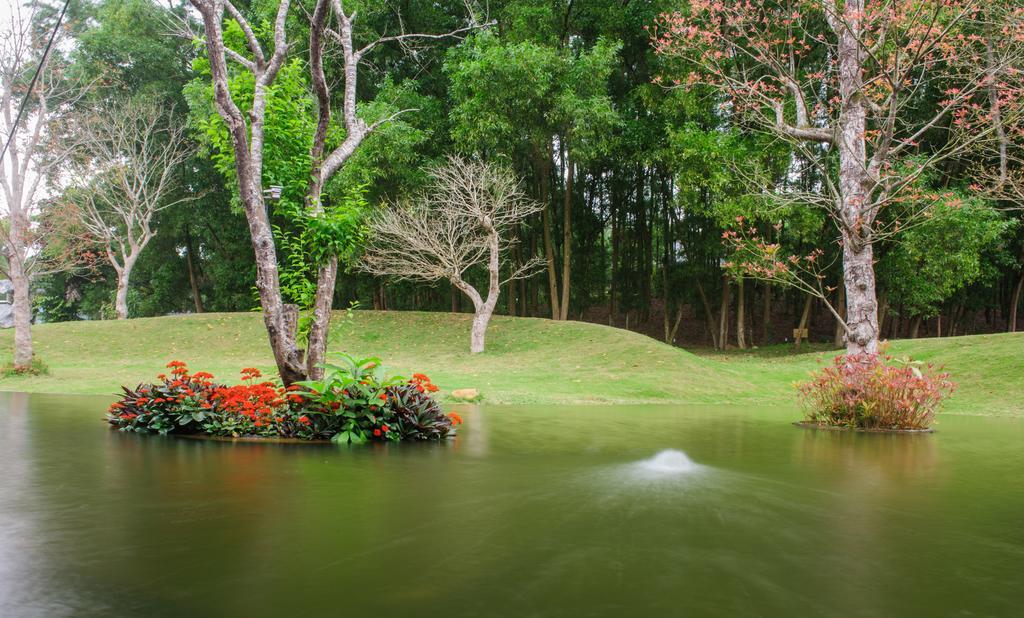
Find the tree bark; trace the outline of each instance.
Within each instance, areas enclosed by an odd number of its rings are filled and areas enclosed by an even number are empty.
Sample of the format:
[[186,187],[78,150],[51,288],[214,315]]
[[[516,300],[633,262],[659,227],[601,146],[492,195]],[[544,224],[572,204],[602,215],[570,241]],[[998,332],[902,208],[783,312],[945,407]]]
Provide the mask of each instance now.
[[763,298],[761,332],[761,345],[768,345],[770,341],[772,306],[772,287],[769,283],[765,282],[763,289]]
[[1018,306],[1019,308],[1022,292],[1024,288],[1024,271],[1020,274],[1010,299],[1010,309],[1008,317],[1008,332],[1016,332],[1017,326]]
[[268,337],[281,380],[287,385],[306,378],[301,356],[295,345],[295,332],[286,322],[284,304],[281,297],[276,249],[263,197],[262,172],[264,125],[267,91],[284,61],[287,48],[285,36],[285,20],[290,2],[285,0],[279,5],[274,30],[275,49],[269,63],[261,62],[256,73],[250,122],[246,122],[230,93],[222,26],[224,7],[222,3],[191,0],[202,17],[216,108],[227,126],[235,156],[235,168],[241,202],[246,215],[257,271],[256,284]]
[[718,340],[720,344],[720,349],[724,350],[727,346],[729,325],[730,295],[729,281],[727,277],[723,275],[722,280],[722,290],[720,314],[719,335]]
[[118,273],[115,301],[115,309],[117,320],[124,320],[128,318],[127,296],[129,284],[129,274],[127,270],[123,270]]
[[196,314],[203,313],[204,309],[198,282],[198,278],[193,258],[194,253],[192,240],[189,228],[187,225],[185,228],[186,252],[186,257],[190,286],[192,292]]
[[470,350],[473,355],[485,352],[485,338],[487,328],[500,294],[500,263],[499,259],[500,247],[498,235],[488,220],[482,224],[489,231],[488,240],[489,259],[488,263],[489,279],[488,292],[486,300],[481,298],[480,293],[457,275],[453,276],[451,280],[454,285],[468,296],[474,305],[474,316],[471,329],[471,341]]
[[737,309],[736,324],[737,334],[736,332],[737,345],[739,349],[746,349],[745,332],[745,300],[744,281],[742,277],[737,280]]
[[573,190],[574,178],[574,167],[567,149],[565,156],[566,174],[566,179],[563,209],[563,247],[562,256],[563,260],[562,277],[562,292],[560,306],[560,319],[564,321],[568,319],[571,271],[572,225]]
[[798,330],[800,333],[795,339],[795,345],[799,346],[803,338],[803,331],[808,328],[813,298],[811,295],[807,295],[801,316],[798,326]]
[[338,267],[338,257],[332,254],[318,269],[317,288],[307,342],[306,362],[307,374],[310,379],[318,380],[323,377],[324,369],[318,365],[325,362],[329,333],[335,286]]
[[719,349],[719,341],[716,335],[715,322],[715,317],[702,284],[698,278],[697,283],[697,288],[704,310],[706,327],[711,338],[714,349]]
[[9,265],[9,274],[13,289],[13,304],[12,308],[14,328],[14,347],[13,362],[15,369],[30,369],[34,354],[31,333],[31,322],[32,314],[29,285],[29,279],[24,270],[23,265],[20,259],[11,259]]
[[842,7],[842,15],[834,15],[828,18],[837,37],[839,95],[841,108],[839,118],[839,162],[840,210],[842,223],[844,281],[847,298],[847,354],[877,353],[878,335],[877,304],[873,258],[872,231],[875,213],[866,207],[869,200],[868,188],[871,180],[868,170],[866,142],[866,105],[863,90],[863,59],[865,52],[861,43],[863,28],[864,0],[847,0]]
[[909,338],[914,339],[918,337],[920,326],[923,318],[919,315],[913,317],[910,327]]
[[569,317],[569,279],[572,272],[570,263],[572,252],[572,184],[573,176],[572,161],[569,157],[568,149],[565,149],[565,195],[562,207],[562,292],[559,318],[566,321]]
[[668,335],[666,343],[670,345],[674,345],[683,315],[683,307],[681,305],[677,307],[674,323],[669,334]]
[[549,186],[551,158],[551,146],[550,142],[546,145],[544,158],[539,161],[540,173],[540,185],[541,201],[543,205],[542,217],[543,229],[543,238],[549,285],[549,303],[553,320],[558,320],[561,315],[559,304],[559,294],[554,252],[551,217],[551,210]]
[[[840,347],[844,344],[845,328],[844,322],[838,318],[836,318],[833,343],[835,347]],[[839,286],[837,292],[836,309],[845,320],[845,287]]]

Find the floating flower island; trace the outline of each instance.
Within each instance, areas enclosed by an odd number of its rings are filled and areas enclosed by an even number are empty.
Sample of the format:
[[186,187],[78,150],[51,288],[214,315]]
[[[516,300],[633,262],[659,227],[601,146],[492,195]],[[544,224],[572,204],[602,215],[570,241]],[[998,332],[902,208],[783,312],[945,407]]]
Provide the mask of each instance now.
[[432,395],[439,390],[426,375],[418,373],[409,378],[386,375],[379,358],[356,359],[340,354],[339,364],[325,363],[323,379],[299,382],[286,387],[265,379],[257,368],[242,368],[240,385],[217,384],[212,374],[202,371],[191,373],[185,362],[171,361],[167,366],[171,375],[160,373],[156,383],[122,388],[123,394],[108,410],[107,421],[121,431],[230,439],[262,439],[268,441],[332,442],[357,444],[367,442],[444,440],[453,437],[462,418],[454,412],[446,414]]
[[883,353],[866,353],[836,356],[832,364],[813,374],[810,380],[797,386],[806,411],[805,419],[794,424],[802,428],[877,433],[932,433],[931,425],[943,400],[951,394],[955,387],[948,374],[935,366],[906,358],[898,359]]

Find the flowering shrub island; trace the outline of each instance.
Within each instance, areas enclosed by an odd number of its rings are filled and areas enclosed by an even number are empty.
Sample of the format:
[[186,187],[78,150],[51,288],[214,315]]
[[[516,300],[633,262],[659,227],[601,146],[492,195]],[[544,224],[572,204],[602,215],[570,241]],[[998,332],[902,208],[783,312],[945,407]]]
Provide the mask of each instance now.
[[801,401],[806,409],[805,422],[818,425],[878,430],[923,430],[929,427],[943,399],[951,393],[955,387],[948,374],[929,365],[879,354],[838,355],[831,365],[812,375],[811,381],[798,385]]
[[211,436],[285,438],[320,440],[357,444],[370,441],[437,440],[453,437],[462,419],[457,413],[445,414],[433,396],[438,389],[426,375],[417,373],[410,378],[387,376],[378,358],[357,359],[340,354],[338,364],[325,363],[323,380],[300,382],[287,387],[265,380],[258,369],[246,368],[241,371],[242,383],[231,386],[214,383],[214,375],[202,371],[191,373],[185,363],[178,361],[168,363],[169,374],[158,374],[158,382],[133,388],[123,387],[123,394],[108,410],[107,421],[121,431],[167,434],[206,434]]

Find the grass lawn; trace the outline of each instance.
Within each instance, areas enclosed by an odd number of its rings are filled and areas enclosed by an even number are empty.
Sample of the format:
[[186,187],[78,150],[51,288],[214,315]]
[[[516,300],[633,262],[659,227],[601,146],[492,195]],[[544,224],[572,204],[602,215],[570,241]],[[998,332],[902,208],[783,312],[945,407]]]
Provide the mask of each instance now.
[[[486,354],[474,356],[467,353],[471,315],[442,313],[357,311],[350,322],[337,315],[331,348],[362,356],[379,355],[393,372],[406,375],[417,370],[428,374],[446,391],[458,388],[479,388],[487,402],[548,404],[611,403],[717,403],[769,405],[796,405],[791,385],[837,352],[814,346],[796,354],[790,347],[776,346],[743,352],[694,354],[627,331],[594,324],[496,316],[488,333]],[[226,381],[233,381],[242,366],[256,366],[273,374],[272,358],[260,315],[251,313],[192,315],[119,321],[69,322],[33,327],[37,355],[51,368],[48,376],[0,378],[0,390],[79,393],[115,393],[118,386],[150,379],[170,360],[184,360],[195,370],[205,370]],[[893,342],[891,352],[945,365],[961,387],[945,409],[950,413],[1015,415],[1024,412],[1024,333]],[[0,331],[1,360],[9,363],[13,332]]]

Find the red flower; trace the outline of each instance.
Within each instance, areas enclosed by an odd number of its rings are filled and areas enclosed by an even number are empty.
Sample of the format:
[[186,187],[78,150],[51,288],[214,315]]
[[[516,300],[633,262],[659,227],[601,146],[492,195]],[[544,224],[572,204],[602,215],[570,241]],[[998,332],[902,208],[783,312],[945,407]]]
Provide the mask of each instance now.
[[451,420],[453,425],[459,425],[464,423],[462,417],[458,414],[454,412],[449,412],[448,416]]
[[205,402],[201,404],[201,407],[205,409],[210,409],[214,406],[208,402]]
[[149,399],[145,398],[146,397],[142,397],[137,399],[136,398],[135,404],[138,405],[144,405],[149,402]]
[[379,397],[382,401],[386,401],[388,397],[387,393],[381,393],[379,396]]
[[389,430],[389,426],[385,424],[381,426],[384,432],[388,432]]
[[380,437],[382,433],[380,429],[374,429],[373,431],[373,435],[376,437]]
[[241,369],[241,374],[244,379],[251,379],[263,377],[259,369],[251,367]]
[[311,421],[308,416],[304,415],[303,415],[298,418],[298,422],[299,422],[307,426],[311,424]]

